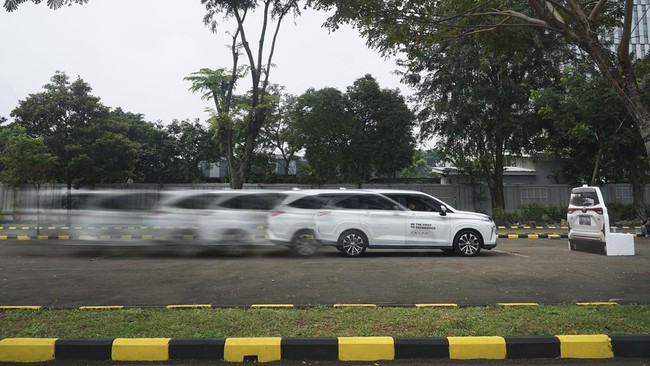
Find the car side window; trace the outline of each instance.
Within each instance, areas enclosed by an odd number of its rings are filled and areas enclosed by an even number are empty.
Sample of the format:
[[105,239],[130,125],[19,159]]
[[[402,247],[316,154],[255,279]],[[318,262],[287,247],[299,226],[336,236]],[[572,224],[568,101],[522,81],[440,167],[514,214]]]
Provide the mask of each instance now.
[[323,207],[325,203],[331,198],[327,196],[318,195],[316,196],[309,196],[301,198],[293,202],[291,202],[288,206],[296,208],[307,209],[319,209]]
[[397,206],[393,202],[380,196],[370,195],[365,195],[361,197],[361,202],[362,208],[374,210],[395,210]]
[[353,209],[376,210],[398,210],[400,207],[390,200],[378,195],[353,195],[335,203],[334,206],[341,209]]
[[428,208],[427,211],[440,212],[441,210],[441,203],[435,200],[428,198],[426,198],[424,199],[426,203]]
[[181,199],[171,206],[184,209],[204,209],[208,206],[210,202],[215,197],[212,195],[204,194],[197,195],[188,197]]
[[350,196],[334,202],[333,206],[340,209],[361,209],[362,207],[360,199],[360,197],[356,195],[352,196]]
[[223,207],[234,209],[261,210],[269,210],[275,207],[283,195],[277,194],[242,194],[225,201],[220,204]]
[[440,212],[440,204],[434,200],[430,199],[427,197],[423,197],[416,195],[408,195],[400,198],[404,201],[404,205],[411,211],[436,212]]

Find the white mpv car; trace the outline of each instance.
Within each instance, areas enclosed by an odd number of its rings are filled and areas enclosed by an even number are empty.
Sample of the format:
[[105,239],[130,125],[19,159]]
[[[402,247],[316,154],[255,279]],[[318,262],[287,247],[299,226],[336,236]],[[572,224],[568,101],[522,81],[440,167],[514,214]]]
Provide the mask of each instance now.
[[433,210],[413,211],[386,196],[393,193],[412,194],[423,203],[429,195],[414,191],[380,191],[348,190],[315,193],[316,198],[311,202],[320,202],[320,208],[314,209],[314,233],[317,241],[323,244],[334,246],[346,256],[361,256],[368,248],[387,249],[441,249],[445,251],[454,251],[461,256],[475,256],[483,249],[493,249],[496,245],[496,225],[487,215],[458,211],[440,203],[438,213]]
[[604,244],[606,240],[606,234],[609,229],[609,216],[603,200],[602,193],[598,187],[583,186],[572,189],[567,214],[567,221],[569,230],[568,237],[570,243],[587,242],[599,242]]

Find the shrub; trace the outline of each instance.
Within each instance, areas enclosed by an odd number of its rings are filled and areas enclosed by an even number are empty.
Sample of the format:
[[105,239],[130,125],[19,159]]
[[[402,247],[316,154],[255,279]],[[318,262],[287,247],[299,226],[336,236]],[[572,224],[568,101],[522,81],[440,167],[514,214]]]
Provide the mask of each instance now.
[[522,206],[521,210],[507,210],[499,208],[495,208],[493,212],[493,217],[497,225],[504,225],[506,226],[514,224],[525,223],[546,224],[551,223],[559,223],[566,218],[567,208],[562,206],[548,206],[538,203],[532,203]]
[[545,205],[538,203],[528,203],[530,204],[523,205],[521,209],[523,221],[528,222],[542,223],[546,221],[545,219],[547,210]]
[[549,219],[548,221],[550,221],[554,223],[559,223],[563,221],[561,220],[566,220],[567,214],[567,207],[561,206],[548,206],[547,209],[546,214],[548,215]]
[[624,221],[638,221],[635,216],[635,210],[633,204],[624,204],[619,201],[614,201],[612,202],[606,203],[607,210],[609,215],[610,223],[614,223]]
[[520,222],[521,221],[521,217],[520,213],[516,210],[506,210],[502,208],[498,207],[493,210],[493,219],[497,225],[505,226]]

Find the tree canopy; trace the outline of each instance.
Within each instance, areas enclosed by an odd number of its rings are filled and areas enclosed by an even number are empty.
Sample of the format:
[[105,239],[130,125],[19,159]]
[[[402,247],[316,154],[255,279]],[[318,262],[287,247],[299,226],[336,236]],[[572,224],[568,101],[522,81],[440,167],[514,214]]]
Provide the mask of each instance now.
[[630,182],[632,186],[636,214],[639,219],[645,219],[644,188],[649,176],[647,172],[648,159],[644,152],[643,142],[634,129],[632,119],[623,106],[619,103],[615,94],[600,75],[589,65],[580,65],[579,67],[564,69],[562,81],[553,87],[541,88],[535,92],[535,99],[541,114],[548,122],[545,149],[549,155],[560,158],[563,166],[561,174],[564,178],[576,184],[598,185],[608,183]]
[[[102,183],[151,182],[164,183],[196,182],[204,179],[199,168],[199,161],[216,162],[222,156],[209,127],[197,121],[184,121],[174,120],[167,125],[145,121],[142,115],[126,112],[119,108],[112,110],[102,104],[99,98],[91,94],[92,88],[81,77],[72,82],[64,72],[56,72],[49,83],[43,87],[43,91],[31,94],[12,111],[13,122],[3,129],[13,132],[7,136],[22,144],[30,143],[35,149],[43,144],[44,153],[51,154],[54,158],[43,161],[56,161],[57,169],[43,169],[48,175],[47,182],[63,182],[70,186],[91,186]],[[45,176],[32,169],[33,178],[43,182]],[[21,138],[24,133],[29,138]],[[30,181],[22,178],[21,182]]]
[[412,163],[415,145],[415,140],[412,134],[415,118],[398,92],[394,90],[381,89],[375,79],[367,75],[355,81],[345,94],[335,88],[311,89],[297,98],[292,119],[299,137],[300,144],[305,147],[305,156],[311,169],[313,177],[318,183],[331,182],[348,182],[360,185],[374,176],[383,175],[394,176]]
[[[491,0],[478,2],[467,0],[446,0],[433,2],[429,0],[360,0],[356,1],[336,0],[310,0],[310,4],[321,10],[335,10],[327,24],[334,29],[341,23],[351,23],[359,29],[370,45],[386,53],[400,53],[404,47],[425,49],[432,44],[442,44],[454,39],[501,30],[507,31],[524,27],[561,35],[558,41],[579,49],[592,61],[631,116],[645,145],[646,154],[650,154],[650,112],[642,102],[641,93],[634,71],[629,46],[633,24],[633,0],[616,1],[604,0],[582,2],[575,0],[529,0],[525,2],[510,0]],[[622,38],[616,52],[610,52],[607,37],[602,36],[609,33],[616,25],[622,28]]]

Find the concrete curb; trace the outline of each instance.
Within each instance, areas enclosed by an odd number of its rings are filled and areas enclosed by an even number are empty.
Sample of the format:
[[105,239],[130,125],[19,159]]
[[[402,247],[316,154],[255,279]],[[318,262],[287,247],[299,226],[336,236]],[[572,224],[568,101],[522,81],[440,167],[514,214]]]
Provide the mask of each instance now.
[[178,360],[222,360],[227,362],[300,360],[369,361],[411,359],[523,359],[546,358],[588,359],[619,358],[650,358],[650,335],[574,335],[511,337],[488,336],[452,337],[342,337],[320,338],[287,338],[281,337],[196,339],[180,338],[130,338],[96,339],[18,338],[0,339],[0,362],[41,362],[59,360],[159,361]]
[[[439,303],[417,303],[413,304],[399,303],[360,303],[310,304],[277,304],[279,303],[259,304],[175,304],[151,306],[125,305],[86,305],[75,307],[32,305],[0,305],[0,311],[25,310],[54,310],[89,310],[102,311],[136,309],[157,309],[180,310],[203,309],[229,309],[233,308],[244,309],[300,309],[320,307],[345,308],[358,308],[362,307],[369,308],[387,307],[412,308],[452,308],[486,306],[493,306],[509,308],[545,305],[571,305],[567,303],[561,304],[543,304],[532,302],[520,302],[516,303],[506,302],[501,302],[494,304],[483,304],[479,305],[475,304]],[[622,305],[618,302],[612,301],[592,301],[590,302],[577,302],[571,304],[578,306],[587,306],[591,307],[602,306],[613,306]]]

